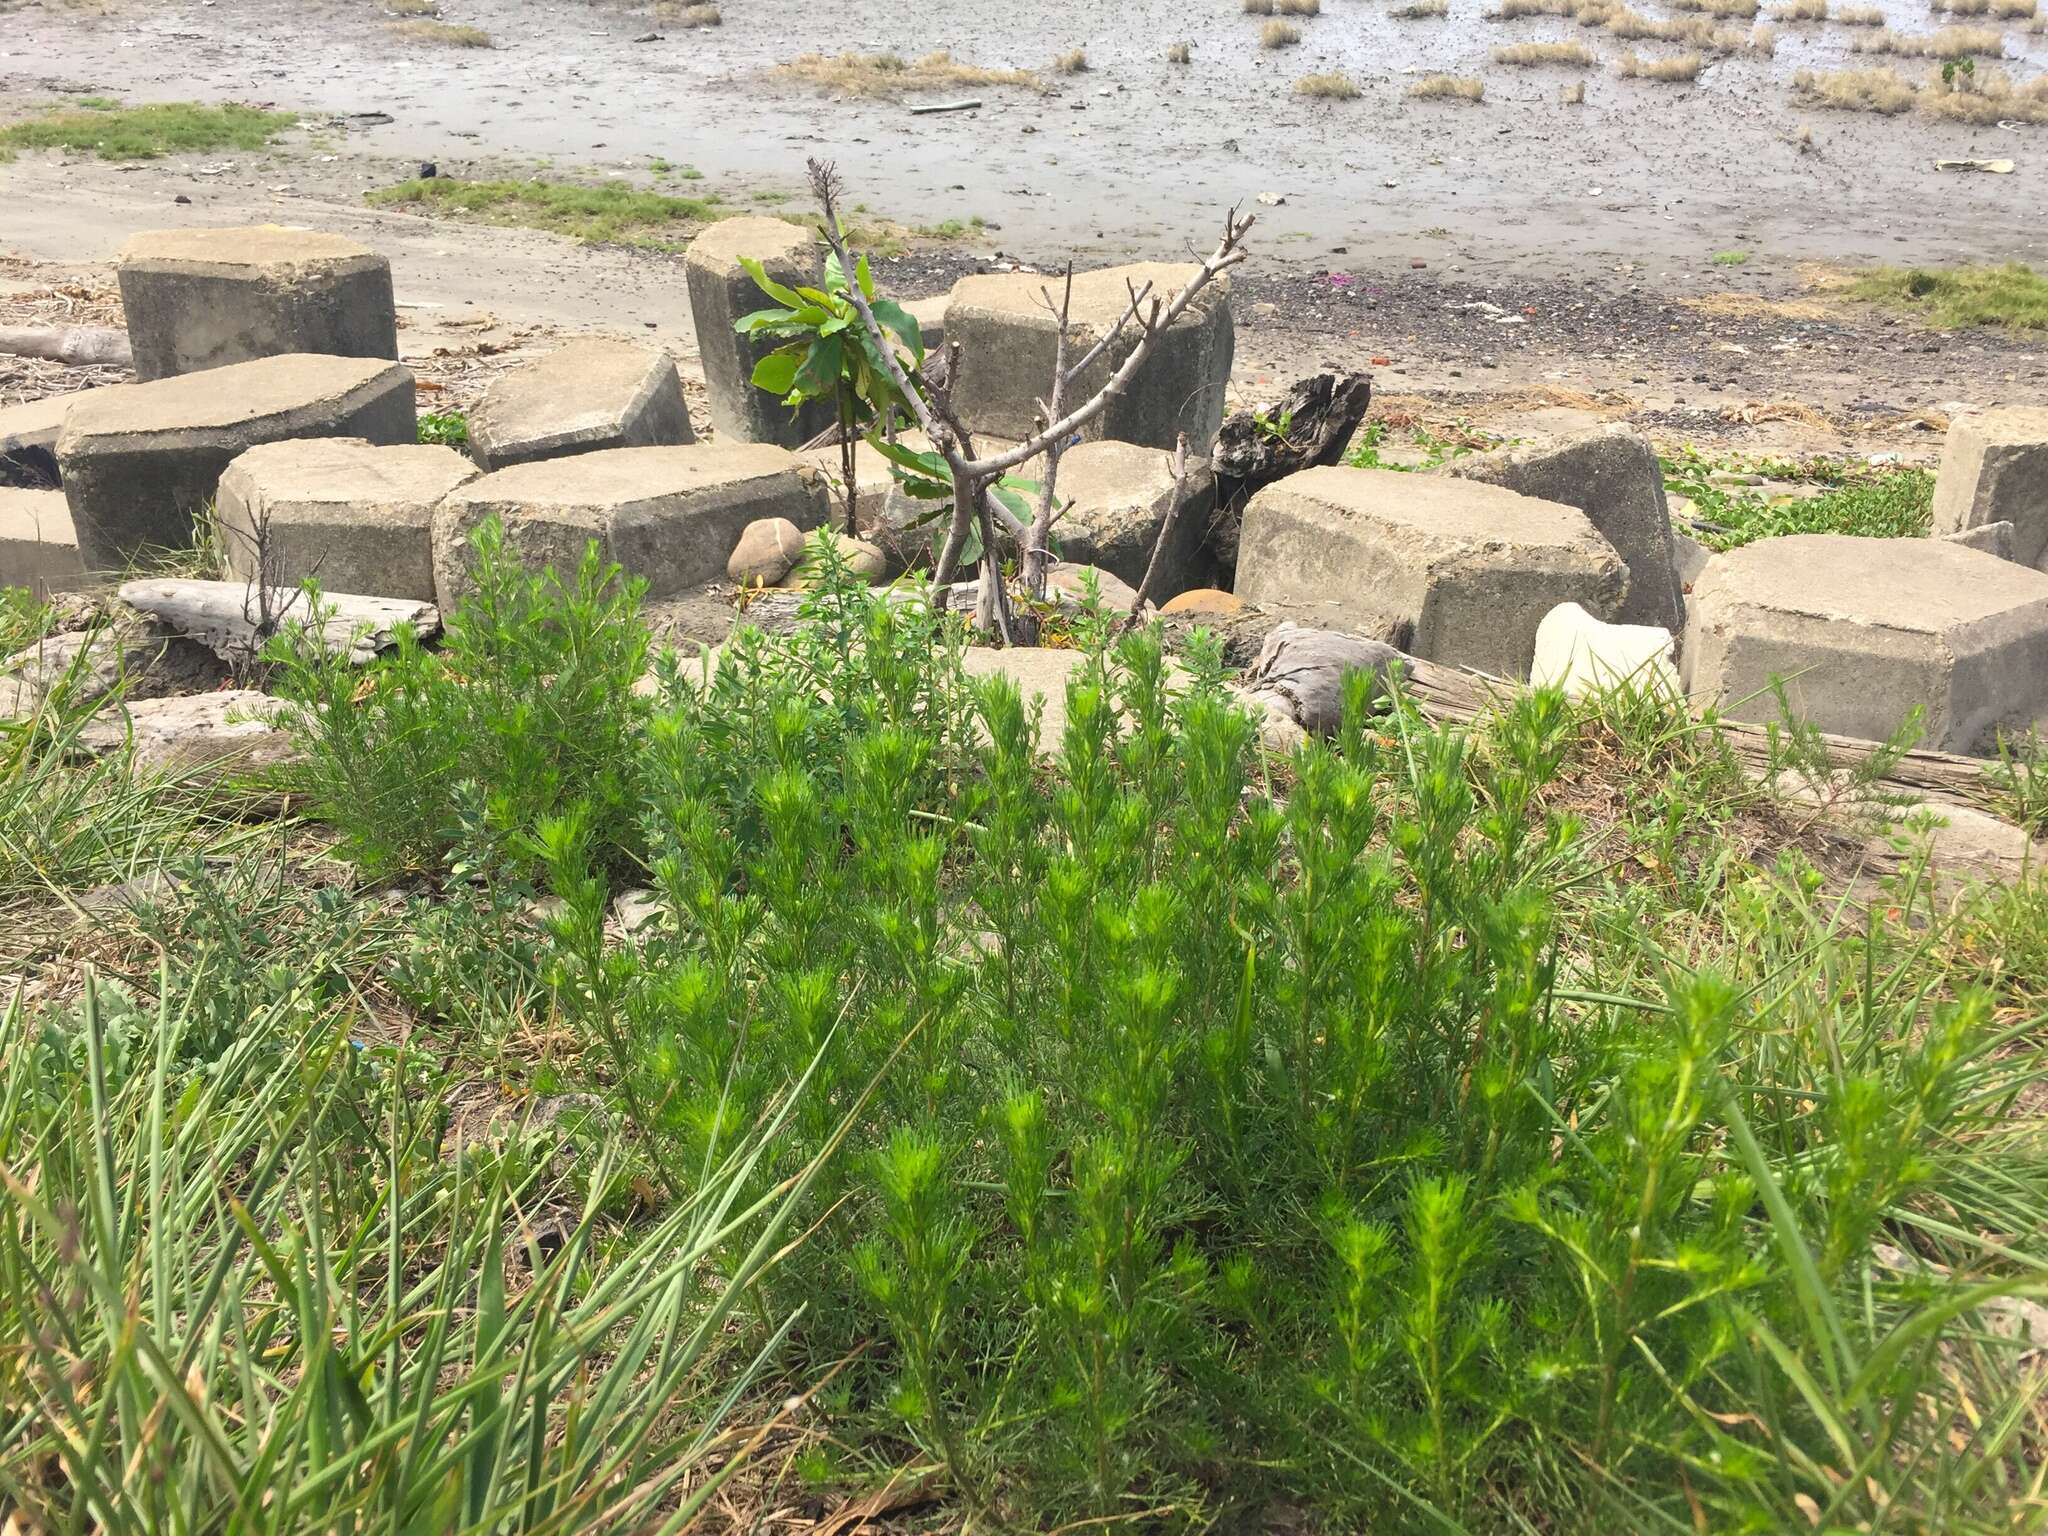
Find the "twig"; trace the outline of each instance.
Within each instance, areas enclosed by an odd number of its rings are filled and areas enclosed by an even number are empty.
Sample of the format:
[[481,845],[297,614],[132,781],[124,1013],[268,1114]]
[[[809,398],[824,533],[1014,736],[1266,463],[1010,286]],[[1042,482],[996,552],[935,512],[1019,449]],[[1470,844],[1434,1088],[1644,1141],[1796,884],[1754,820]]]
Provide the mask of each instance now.
[[1185,501],[1189,456],[1186,432],[1177,434],[1176,448],[1172,460],[1174,485],[1172,497],[1150,553],[1127,623],[1135,625],[1146,605],[1161,563],[1162,554],[1180,517]]

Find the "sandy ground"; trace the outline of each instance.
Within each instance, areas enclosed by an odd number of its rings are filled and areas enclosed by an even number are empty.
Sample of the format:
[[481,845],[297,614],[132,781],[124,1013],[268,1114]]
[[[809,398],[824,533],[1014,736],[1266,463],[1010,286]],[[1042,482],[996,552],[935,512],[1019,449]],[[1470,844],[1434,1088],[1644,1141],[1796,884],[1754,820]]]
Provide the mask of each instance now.
[[[1808,261],[2040,259],[2048,224],[2034,148],[2048,133],[1797,112],[1788,103],[1792,69],[1845,63],[1851,28],[1781,28],[1777,57],[1728,59],[1680,89],[1590,75],[1586,108],[1557,103],[1565,72],[1488,66],[1486,50],[1498,42],[1591,37],[1566,20],[1482,21],[1477,0],[1454,0],[1447,21],[1395,23],[1376,0],[1331,0],[1294,49],[1264,54],[1236,1],[1072,0],[1059,7],[862,0],[857,30],[829,38],[796,0],[731,0],[719,29],[662,33],[643,12],[571,1],[446,0],[443,15],[490,31],[491,50],[397,44],[373,0],[109,0],[103,9],[57,0],[0,3],[0,118],[45,108],[67,89],[125,98],[269,102],[304,114],[276,150],[125,165],[37,153],[0,166],[0,251],[24,260],[0,275],[20,294],[61,282],[102,283],[120,241],[137,228],[278,220],[358,233],[394,259],[409,357],[458,404],[476,377],[567,329],[647,334],[691,360],[695,347],[676,258],[365,207],[361,195],[435,160],[444,174],[552,173],[647,180],[650,156],[694,166],[737,209],[797,191],[806,155],[835,157],[860,200],[908,224],[980,214],[989,228],[882,264],[885,282],[914,298],[992,263],[1163,257],[1209,241],[1221,207],[1239,200],[1259,210],[1254,260],[1237,275],[1238,393],[1251,400],[1318,366],[1371,366],[1383,399],[1441,421],[1516,432],[1631,418],[1674,440],[1707,439],[1750,451],[1932,452],[1954,406],[2048,401],[2048,336],[1933,336],[1894,318],[1811,299]],[[982,112],[911,117],[904,102],[834,102],[768,72],[808,38],[828,48],[950,49],[977,64],[1040,65],[1058,48],[1085,46],[1093,67],[1049,93],[981,87]],[[1407,72],[1441,67],[1484,74],[1490,98],[1477,107],[1404,100]],[[1367,88],[1360,102],[1313,105],[1288,93],[1296,74],[1345,67]],[[1935,173],[1933,157],[1995,153],[2022,161],[2011,177]],[[2048,39],[2008,26],[2009,69],[2024,77],[2048,57]],[[1919,0],[1887,0],[1902,31],[1929,29]],[[1192,39],[1194,66],[1163,63],[1165,40]],[[52,387],[0,375],[0,400]],[[1815,154],[1785,141],[1803,121],[1815,124]],[[1708,264],[1731,248],[1750,253],[1739,268]],[[389,113],[391,123],[354,127],[353,112]]]

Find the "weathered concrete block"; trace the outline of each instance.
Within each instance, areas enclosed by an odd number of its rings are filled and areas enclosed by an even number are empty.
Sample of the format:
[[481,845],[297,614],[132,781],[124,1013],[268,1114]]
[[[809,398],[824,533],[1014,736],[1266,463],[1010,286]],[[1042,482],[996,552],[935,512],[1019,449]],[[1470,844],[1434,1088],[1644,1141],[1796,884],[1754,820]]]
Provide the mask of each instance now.
[[359,358],[294,353],[141,384],[100,389],[70,408],[56,451],[86,568],[114,569],[148,550],[175,548],[191,543],[194,517],[212,498],[227,465],[253,445],[290,439],[356,436],[378,444],[412,443],[417,434],[413,375],[398,364]]
[[[1100,440],[1080,444],[1063,454],[1055,488],[1058,501],[1071,504],[1054,526],[1054,541],[1064,559],[1107,569],[1135,589],[1142,583],[1153,549],[1177,500],[1181,507],[1163,549],[1151,599],[1157,603],[1213,577],[1213,568],[1205,553],[1206,534],[1214,511],[1214,478],[1205,459],[1190,455],[1185,486],[1176,484],[1170,453],[1121,441]],[[1036,467],[1028,464],[1020,473],[1031,475]]]
[[2038,569],[2048,569],[2048,408],[1994,410],[1954,418],[1947,435],[1933,499],[1932,528],[1935,535],[1951,534],[2006,520],[2014,525],[2011,560]]
[[119,252],[118,277],[138,378],[147,381],[281,354],[312,353],[393,360],[398,357],[392,280],[389,260],[350,238],[316,231],[264,225],[241,228],[150,231],[133,236]]
[[1680,580],[1676,572],[1673,533],[1659,461],[1650,441],[1628,428],[1600,430],[1555,442],[1520,446],[1455,459],[1443,472],[1504,487],[1520,494],[1577,508],[1615,549],[1629,571],[1629,594],[1617,618],[1623,623],[1678,629],[1684,620]]
[[215,519],[230,573],[241,580],[291,588],[313,579],[326,591],[433,602],[435,595],[431,521],[436,507],[447,494],[479,473],[469,459],[449,447],[413,444],[377,446],[357,437],[269,443],[249,449],[231,463],[219,482]]
[[802,529],[818,526],[822,509],[801,476],[794,455],[769,445],[714,443],[687,446],[614,449],[512,466],[459,486],[444,500],[434,517],[433,536],[437,599],[445,613],[473,589],[471,533],[493,515],[504,526],[506,550],[532,569],[550,565],[566,575],[575,571],[590,540],[629,577],[645,578],[649,597],[660,597],[724,578],[727,560],[745,527],[759,519],[785,517]]
[[2011,522],[2000,521],[1936,535],[1940,539],[1991,554],[2001,559],[2012,560],[2014,555],[2016,528]]
[[92,391],[60,395],[0,408],[0,487],[40,490],[56,489],[60,483],[54,447],[71,403]]
[[471,451],[486,470],[607,448],[680,445],[695,442],[673,359],[660,349],[610,338],[590,337],[572,340],[538,360],[498,376],[488,386],[469,422]]
[[[1048,289],[1058,298],[1060,283],[1042,274],[974,274],[954,286],[944,322],[947,343],[961,346],[959,377],[952,381],[952,401],[968,428],[1020,441],[1032,434],[1037,400],[1047,394],[1053,374],[1058,326],[1042,300]],[[1083,434],[1170,450],[1181,432],[1188,434],[1191,452],[1206,454],[1221,423],[1235,344],[1227,275],[1212,282],[1166,334],[1131,384]],[[1142,263],[1074,274],[1070,313],[1070,358],[1076,358],[1109,331],[1129,304],[1128,284],[1152,284],[1152,295],[1165,301],[1199,270],[1194,264]],[[1127,357],[1138,341],[1135,327],[1129,327],[1067,394],[1068,408],[1087,400]]]
[[38,600],[79,585],[85,575],[69,508],[61,491],[0,488],[0,587],[26,587]]
[[740,263],[741,256],[760,260],[772,280],[791,285],[820,286],[823,274],[822,252],[812,231],[776,218],[746,217],[717,221],[693,240],[684,258],[687,289],[716,432],[723,440],[798,446],[818,434],[833,418],[827,402],[813,402],[794,412],[750,382],[755,364],[781,342],[743,337],[733,331],[734,321],[777,302],[758,288]]
[[1538,627],[1530,676],[1532,686],[1557,686],[1571,699],[1618,686],[1678,699],[1679,677],[1674,661],[1675,639],[1672,632],[1659,626],[1607,623],[1593,617],[1576,603],[1564,603],[1549,612]]
[[2048,575],[1957,544],[1929,540],[1800,535],[1762,540],[1717,556],[1694,589],[1684,651],[1684,681],[1694,693],[1716,695],[1734,718],[1765,721],[1777,715],[1770,682],[1782,677],[1794,711],[1827,731],[1868,739],[1886,739],[1916,703],[1925,707],[1923,745],[1965,753],[1986,747],[1998,727],[2028,727],[2048,714]]
[[1577,601],[1598,617],[1618,612],[1627,598],[1628,573],[1618,555],[1580,510],[1480,482],[1381,470],[1319,466],[1288,477],[1255,494],[1244,515],[1236,590],[1246,601],[1294,608],[1322,623],[1387,636],[1415,656],[1516,677],[1528,675],[1539,622],[1561,602]]

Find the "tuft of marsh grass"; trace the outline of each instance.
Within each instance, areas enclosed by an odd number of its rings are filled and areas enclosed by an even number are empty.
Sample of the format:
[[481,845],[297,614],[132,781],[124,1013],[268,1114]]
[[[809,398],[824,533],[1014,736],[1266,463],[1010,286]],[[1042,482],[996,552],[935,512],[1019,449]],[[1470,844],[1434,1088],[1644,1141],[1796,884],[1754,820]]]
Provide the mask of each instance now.
[[590,242],[633,244],[655,249],[679,249],[699,227],[720,215],[717,196],[684,197],[644,190],[615,182],[593,185],[540,179],[479,181],[440,176],[413,180],[367,193],[367,200],[376,205],[404,205],[426,212],[468,216],[486,223],[544,229]]
[[1389,13],[1392,18],[1408,20],[1440,18],[1449,14],[1448,0],[1409,0]]
[[1586,83],[1581,80],[1566,84],[1561,90],[1561,102],[1565,105],[1583,105],[1586,100]]
[[427,45],[469,48],[486,48],[494,46],[488,33],[474,26],[429,19],[417,19],[387,23],[387,29],[402,41]]
[[1702,56],[1696,52],[1660,58],[1646,58],[1628,49],[1617,63],[1617,73],[1624,78],[1636,78],[1663,83],[1683,83],[1695,80],[1702,66]]
[[2030,20],[2036,18],[2038,11],[2038,0],[1931,0],[1930,9],[1939,14],[1986,17],[2005,20]]
[[1039,77],[1027,70],[986,68],[959,63],[945,50],[937,50],[912,61],[894,53],[825,55],[810,52],[776,68],[776,73],[812,83],[848,96],[878,98],[963,86],[1013,85],[1039,87]]
[[1296,24],[1275,18],[1264,23],[1260,31],[1259,41],[1262,48],[1271,50],[1298,44],[1301,38],[1301,30]]
[[1294,87],[1295,94],[1311,98],[1348,100],[1357,98],[1361,93],[1359,88],[1346,74],[1338,72],[1308,74],[1296,80]]
[[1581,44],[1570,42],[1550,42],[1506,46],[1493,49],[1491,56],[1495,64],[1520,67],[1555,65],[1575,67],[1590,67],[1597,61],[1592,51]]
[[438,5],[435,0],[383,0],[384,9],[393,15],[403,17],[438,16]]
[[1487,20],[1510,20],[1541,16],[1571,17],[1577,15],[1585,0],[1501,0],[1495,8],[1484,13]]
[[1424,99],[1452,99],[1475,103],[1483,102],[1486,87],[1481,79],[1437,74],[1426,77],[1411,84],[1406,92],[1409,96]]
[[1166,51],[1166,62],[1179,65],[1191,64],[1192,44],[1184,41],[1170,45]]
[[1085,50],[1077,48],[1055,56],[1052,67],[1057,74],[1071,75],[1086,72],[1089,66]]
[[1831,109],[1894,115],[1911,110],[1917,98],[1917,89],[1888,66],[1823,72],[1801,69],[1793,76],[1794,95],[1809,105]]
[[1829,17],[1829,0],[1782,0],[1770,12],[1772,19],[1779,22],[1796,23],[1824,23]]
[[95,107],[79,111],[62,111],[0,127],[0,149],[59,148],[92,152],[104,160],[136,160],[157,158],[170,153],[202,153],[228,149],[255,151],[268,145],[282,129],[295,120],[293,114],[234,105],[205,106],[194,103],[173,103],[134,107]]
[[2001,265],[1970,265],[1948,268],[1878,268],[1859,274],[1844,291],[1848,297],[1911,312],[1928,323],[1945,329],[1991,326],[2031,330],[2048,329],[2048,278],[2021,263]]
[[710,3],[687,3],[683,0],[664,0],[654,8],[654,19],[662,24],[690,29],[720,26],[724,20],[718,5]]
[[1919,35],[1900,34],[1887,27],[1855,40],[1851,47],[1854,52],[1945,60],[1972,57],[2000,57],[2003,51],[2003,38],[1998,29],[1966,26],[1947,26],[1931,34]]
[[1321,0],[1275,0],[1275,10],[1276,14],[1308,17],[1314,17],[1320,14]]
[[1847,5],[1835,9],[1832,19],[1845,26],[1870,28],[1884,26],[1886,21],[1885,13],[1876,6]]
[[1743,250],[1721,250],[1713,253],[1710,258],[1711,265],[1728,267],[1744,265],[1749,258],[1750,253]]
[[1241,8],[1244,14],[1255,15],[1271,15],[1276,13],[1276,0],[1241,0]]
[[1761,9],[1760,0],[1669,0],[1673,10],[1702,14],[1719,19],[1750,19],[1755,17]]
[[2002,70],[1988,69],[1957,74],[1945,80],[1939,72],[1931,73],[1920,94],[1919,105],[1928,116],[1983,126],[2012,121],[2035,124],[2048,123],[2048,76],[2037,77],[2022,86],[2015,86]]

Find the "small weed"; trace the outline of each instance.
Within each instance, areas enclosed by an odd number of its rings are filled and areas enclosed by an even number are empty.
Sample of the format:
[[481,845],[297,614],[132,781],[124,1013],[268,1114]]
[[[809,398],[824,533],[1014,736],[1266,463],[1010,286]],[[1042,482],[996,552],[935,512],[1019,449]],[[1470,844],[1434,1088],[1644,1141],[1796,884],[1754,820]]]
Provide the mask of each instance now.
[[1744,265],[1751,254],[1743,250],[1723,250],[1713,253],[1710,259],[1712,265],[1730,267]]
[[417,420],[417,440],[420,444],[445,446],[461,450],[467,448],[469,436],[467,416],[458,411],[423,414]]
[[1301,38],[1301,30],[1296,24],[1275,18],[1268,21],[1261,27],[1259,40],[1262,48],[1272,50],[1298,44]]
[[1583,0],[1502,0],[1496,8],[1483,14],[1487,20],[1510,20],[1541,16],[1572,17],[1578,13]]
[[718,5],[698,3],[689,4],[665,3],[656,6],[654,14],[656,20],[662,24],[689,29],[720,26],[723,19]]
[[1494,48],[1491,59],[1497,64],[1520,67],[1559,65],[1574,67],[1592,67],[1597,60],[1591,50],[1580,44],[1572,42],[1553,42],[1549,43],[1532,43]]
[[1388,14],[1394,19],[1411,20],[1440,18],[1448,15],[1449,9],[1448,0],[1409,0],[1409,3],[1399,6]]
[[1999,731],[1997,738],[1997,760],[1986,769],[1986,778],[1993,787],[2001,812],[2036,836],[2048,834],[2048,745],[2034,729],[2015,734]]
[[1241,0],[1241,8],[1243,13],[1251,15],[1273,15],[1276,10],[1276,0]]
[[1586,100],[1586,83],[1582,80],[1563,85],[1561,93],[1561,102],[1565,105],[1583,105]]
[[1956,329],[1987,325],[2024,329],[2048,329],[2048,280],[2023,263],[1998,266],[1965,266],[1942,269],[1916,268],[1879,268],[1860,274],[1844,291],[1849,298],[1907,310],[1936,327]]
[[438,6],[435,0],[383,0],[384,8],[394,16],[405,17],[433,17],[438,15]]
[[1085,50],[1077,48],[1056,56],[1052,65],[1054,72],[1065,75],[1072,75],[1087,72],[1089,65]]
[[1750,19],[1755,17],[1761,8],[1759,0],[1670,0],[1672,9],[1685,12],[1699,13],[1719,19]]
[[1874,6],[1843,6],[1835,11],[1833,19],[1842,25],[1854,27],[1882,27],[1887,19],[1882,9]]
[[366,194],[372,204],[410,206],[429,212],[467,215],[488,223],[545,229],[594,243],[618,243],[677,249],[695,228],[719,215],[716,196],[679,197],[614,182],[596,186],[537,179],[522,181],[471,181],[453,176],[408,181]]
[[982,216],[976,215],[968,219],[949,218],[936,224],[918,227],[914,232],[922,238],[945,240],[961,239],[969,234],[983,230],[987,224]]
[[1819,495],[1769,498],[1748,487],[1722,485],[1712,478],[1715,470],[1730,466],[1690,449],[1663,462],[1667,489],[1690,499],[1703,526],[1695,534],[1707,547],[1723,551],[1764,538],[1795,534],[1828,533],[1869,537],[1924,538],[1930,529],[1934,476],[1918,468],[1879,470],[1857,465],[1843,466],[1824,461],[1798,464],[1764,460],[1753,467],[1771,478],[1826,486]]
[[1408,96],[1424,99],[1451,99],[1474,103],[1482,102],[1485,94],[1485,84],[1479,79],[1438,74],[1426,77],[1412,84],[1407,91]]
[[1790,23],[1821,23],[1827,21],[1829,14],[1829,0],[1783,0],[1780,4],[1774,6],[1770,13],[1773,20]]
[[1278,14],[1308,17],[1320,15],[1320,0],[1275,0],[1275,10]]
[[488,33],[477,27],[428,19],[392,22],[388,29],[403,41],[428,45],[481,49],[492,47],[493,43]]
[[1359,88],[1347,75],[1340,72],[1327,72],[1303,76],[1294,83],[1295,94],[1310,98],[1346,100],[1356,99],[1361,93]]
[[87,109],[59,112],[0,128],[0,149],[59,148],[93,152],[104,160],[136,160],[157,158],[170,153],[203,153],[230,149],[253,151],[266,147],[294,118],[292,114],[234,105],[214,107],[182,102],[129,108],[95,104]]

